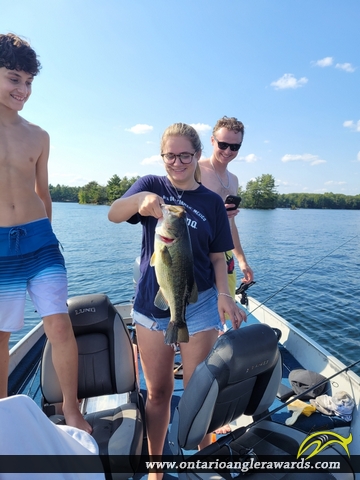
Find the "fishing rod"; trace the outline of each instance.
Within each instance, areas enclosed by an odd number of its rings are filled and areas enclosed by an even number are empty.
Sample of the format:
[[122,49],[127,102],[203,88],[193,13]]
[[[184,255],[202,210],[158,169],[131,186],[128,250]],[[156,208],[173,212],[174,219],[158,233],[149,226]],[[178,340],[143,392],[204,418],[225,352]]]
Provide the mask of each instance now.
[[[287,283],[277,291],[269,296],[262,302],[253,309],[249,314],[251,314],[256,310],[267,302],[294,282],[303,275],[313,268],[322,261],[331,255],[336,251],[360,235],[357,234],[344,242],[340,245],[335,248],[327,254],[321,258]],[[241,295],[241,304],[248,306],[248,301],[246,291],[249,287],[257,282],[251,282],[247,284],[243,282],[236,291],[236,294]]]
[[[359,235],[355,235],[338,246],[326,255],[321,258],[294,278],[287,283],[276,292],[272,294],[262,302],[253,309],[249,314],[251,314],[256,310],[263,305],[269,300],[275,296],[315,266],[329,256],[355,238]],[[247,290],[253,285],[257,283],[254,281],[247,283],[242,283],[236,290],[236,295],[240,295],[240,303],[246,307],[248,306],[248,301]],[[174,370],[175,375],[182,366],[180,363]],[[232,326],[227,329],[232,330]]]
[[218,449],[224,447],[224,446],[229,448],[229,444],[237,439],[243,435],[248,429],[253,427],[257,425],[274,414],[281,410],[288,405],[293,402],[300,399],[305,395],[315,389],[323,385],[340,374],[345,372],[351,369],[356,365],[360,363],[360,359],[359,359],[341,370],[317,383],[316,385],[311,386],[303,392],[297,395],[292,397],[286,402],[271,411],[267,412],[267,413],[257,420],[252,422],[246,426],[240,427],[237,429],[220,438],[213,443],[206,447],[198,453],[193,456],[202,456],[200,457],[211,455],[216,453]]

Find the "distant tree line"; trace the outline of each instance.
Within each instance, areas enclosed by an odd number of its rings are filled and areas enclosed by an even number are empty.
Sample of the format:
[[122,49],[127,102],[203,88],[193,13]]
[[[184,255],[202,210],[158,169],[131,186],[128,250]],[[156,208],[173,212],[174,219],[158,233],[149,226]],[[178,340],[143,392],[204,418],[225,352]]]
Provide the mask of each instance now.
[[[360,195],[351,196],[340,194],[326,193],[322,194],[302,193],[278,194],[275,179],[271,174],[264,174],[248,182],[245,190],[240,187],[238,193],[242,198],[241,207],[253,209],[295,208],[332,209],[360,209]],[[139,177],[121,178],[116,174],[111,177],[106,186],[102,186],[95,181],[90,182],[83,187],[55,186],[49,185],[51,197],[54,202],[74,202],[82,204],[110,204],[116,199],[121,197]]]
[[352,196],[342,194],[326,193],[322,194],[306,193],[301,193],[279,194],[276,187],[274,177],[269,174],[265,174],[248,182],[245,190],[239,189],[239,194],[242,198],[241,205],[245,208],[267,209],[280,208],[289,208],[293,209],[300,208],[325,209],[360,209],[360,195]]
[[352,196],[341,194],[336,194],[329,192],[331,193],[317,194],[303,193],[279,194],[277,200],[277,207],[290,208],[301,208],[324,209],[351,209],[360,210],[360,195]]
[[113,203],[113,201],[122,196],[139,177],[126,178],[126,176],[122,178],[115,174],[108,182],[106,186],[101,185],[95,181],[90,182],[82,187],[73,187],[61,185],[54,186],[49,185],[50,194],[53,202],[74,202],[82,204],[96,204],[100,205]]

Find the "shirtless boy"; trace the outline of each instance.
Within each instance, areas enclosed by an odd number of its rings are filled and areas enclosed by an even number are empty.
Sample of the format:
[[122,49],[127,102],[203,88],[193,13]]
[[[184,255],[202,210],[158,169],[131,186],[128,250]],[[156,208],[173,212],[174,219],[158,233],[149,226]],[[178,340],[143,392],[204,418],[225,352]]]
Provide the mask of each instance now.
[[[199,164],[201,171],[201,180],[204,186],[219,194],[224,201],[228,194],[238,195],[238,179],[235,175],[228,171],[228,165],[237,155],[243,140],[244,130],[244,125],[234,117],[229,118],[225,116],[216,122],[211,139],[213,149],[213,153],[209,159],[200,159]],[[228,216],[230,224],[233,242],[235,249],[231,252],[227,252],[228,276],[230,292],[235,297],[236,283],[236,275],[234,265],[233,254],[234,254],[244,275],[243,281],[247,283],[253,281],[253,272],[248,264],[240,242],[240,237],[235,222],[235,217],[238,213],[238,210],[228,211]]]
[[91,427],[80,414],[77,393],[78,352],[67,308],[67,277],[63,258],[51,226],[52,205],[48,185],[49,136],[45,131],[22,118],[19,113],[30,96],[33,79],[40,70],[40,64],[34,51],[26,41],[12,34],[0,35],[0,398],[6,397],[9,358],[8,345],[10,333],[21,329],[24,323],[24,309],[26,289],[28,290],[36,309],[43,319],[45,332],[52,346],[53,363],[63,392],[63,411],[67,424],[91,433]]

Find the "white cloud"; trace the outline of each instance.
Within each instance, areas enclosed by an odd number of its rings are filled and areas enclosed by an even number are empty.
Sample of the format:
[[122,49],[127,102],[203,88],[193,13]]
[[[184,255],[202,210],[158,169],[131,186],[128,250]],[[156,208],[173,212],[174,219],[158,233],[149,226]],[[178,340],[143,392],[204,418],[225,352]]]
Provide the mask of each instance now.
[[347,120],[349,121],[344,121],[343,126],[357,132],[360,132],[360,120],[356,121],[358,122],[356,123],[352,120]]
[[281,159],[282,162],[287,163],[285,162],[296,161],[300,161],[309,162],[311,166],[318,165],[324,163],[326,163],[326,160],[320,159],[317,155],[307,154],[298,155],[286,154]]
[[149,132],[153,130],[153,126],[152,126],[145,124],[138,124],[128,129],[126,129],[124,130],[135,134],[144,134]]
[[206,134],[207,132],[212,130],[212,127],[209,125],[201,123],[196,123],[198,124],[190,124],[200,135],[202,134]]
[[248,155],[242,158],[242,156],[237,158],[238,161],[245,161],[247,163],[253,163],[261,159],[260,158],[254,154],[250,154]]
[[337,63],[335,66],[336,68],[341,69],[347,72],[351,73],[355,71],[355,67],[352,66],[351,63],[342,63],[344,64]]
[[141,165],[161,165],[162,163],[162,159],[160,155],[153,155],[153,156],[145,158],[141,163]]
[[360,150],[357,155],[357,159],[360,163]]
[[293,74],[285,73],[281,78],[276,81],[272,82],[271,84],[276,90],[281,89],[287,89],[291,88],[293,89],[298,88],[302,86],[308,82],[308,79],[305,77],[299,78],[301,79],[296,79]]
[[320,165],[318,164],[326,163],[326,161],[322,159],[316,159],[310,163],[311,166]]
[[325,182],[325,185],[343,185],[347,183],[344,181],[334,181],[333,180]]
[[322,59],[317,61],[312,62],[312,65],[322,67],[322,68],[325,67],[331,66],[333,63],[333,58],[331,57],[326,57]]
[[285,180],[277,179],[276,180],[276,185],[279,186],[287,187],[292,185],[293,184],[289,184],[291,183]]

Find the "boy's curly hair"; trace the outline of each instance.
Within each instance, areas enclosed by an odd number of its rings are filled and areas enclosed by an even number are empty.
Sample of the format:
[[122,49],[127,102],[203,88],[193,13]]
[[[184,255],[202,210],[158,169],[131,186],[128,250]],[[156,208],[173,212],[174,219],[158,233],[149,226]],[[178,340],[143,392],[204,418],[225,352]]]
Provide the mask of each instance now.
[[213,129],[213,135],[221,128],[225,127],[226,128],[237,133],[242,133],[244,136],[244,127],[243,123],[236,118],[234,117],[229,117],[225,116],[220,119],[217,122]]
[[41,65],[37,58],[35,51],[31,48],[29,43],[23,39],[11,33],[6,34],[0,34],[0,67],[4,67],[11,70],[23,71],[31,75],[36,76],[39,72],[41,68]]

